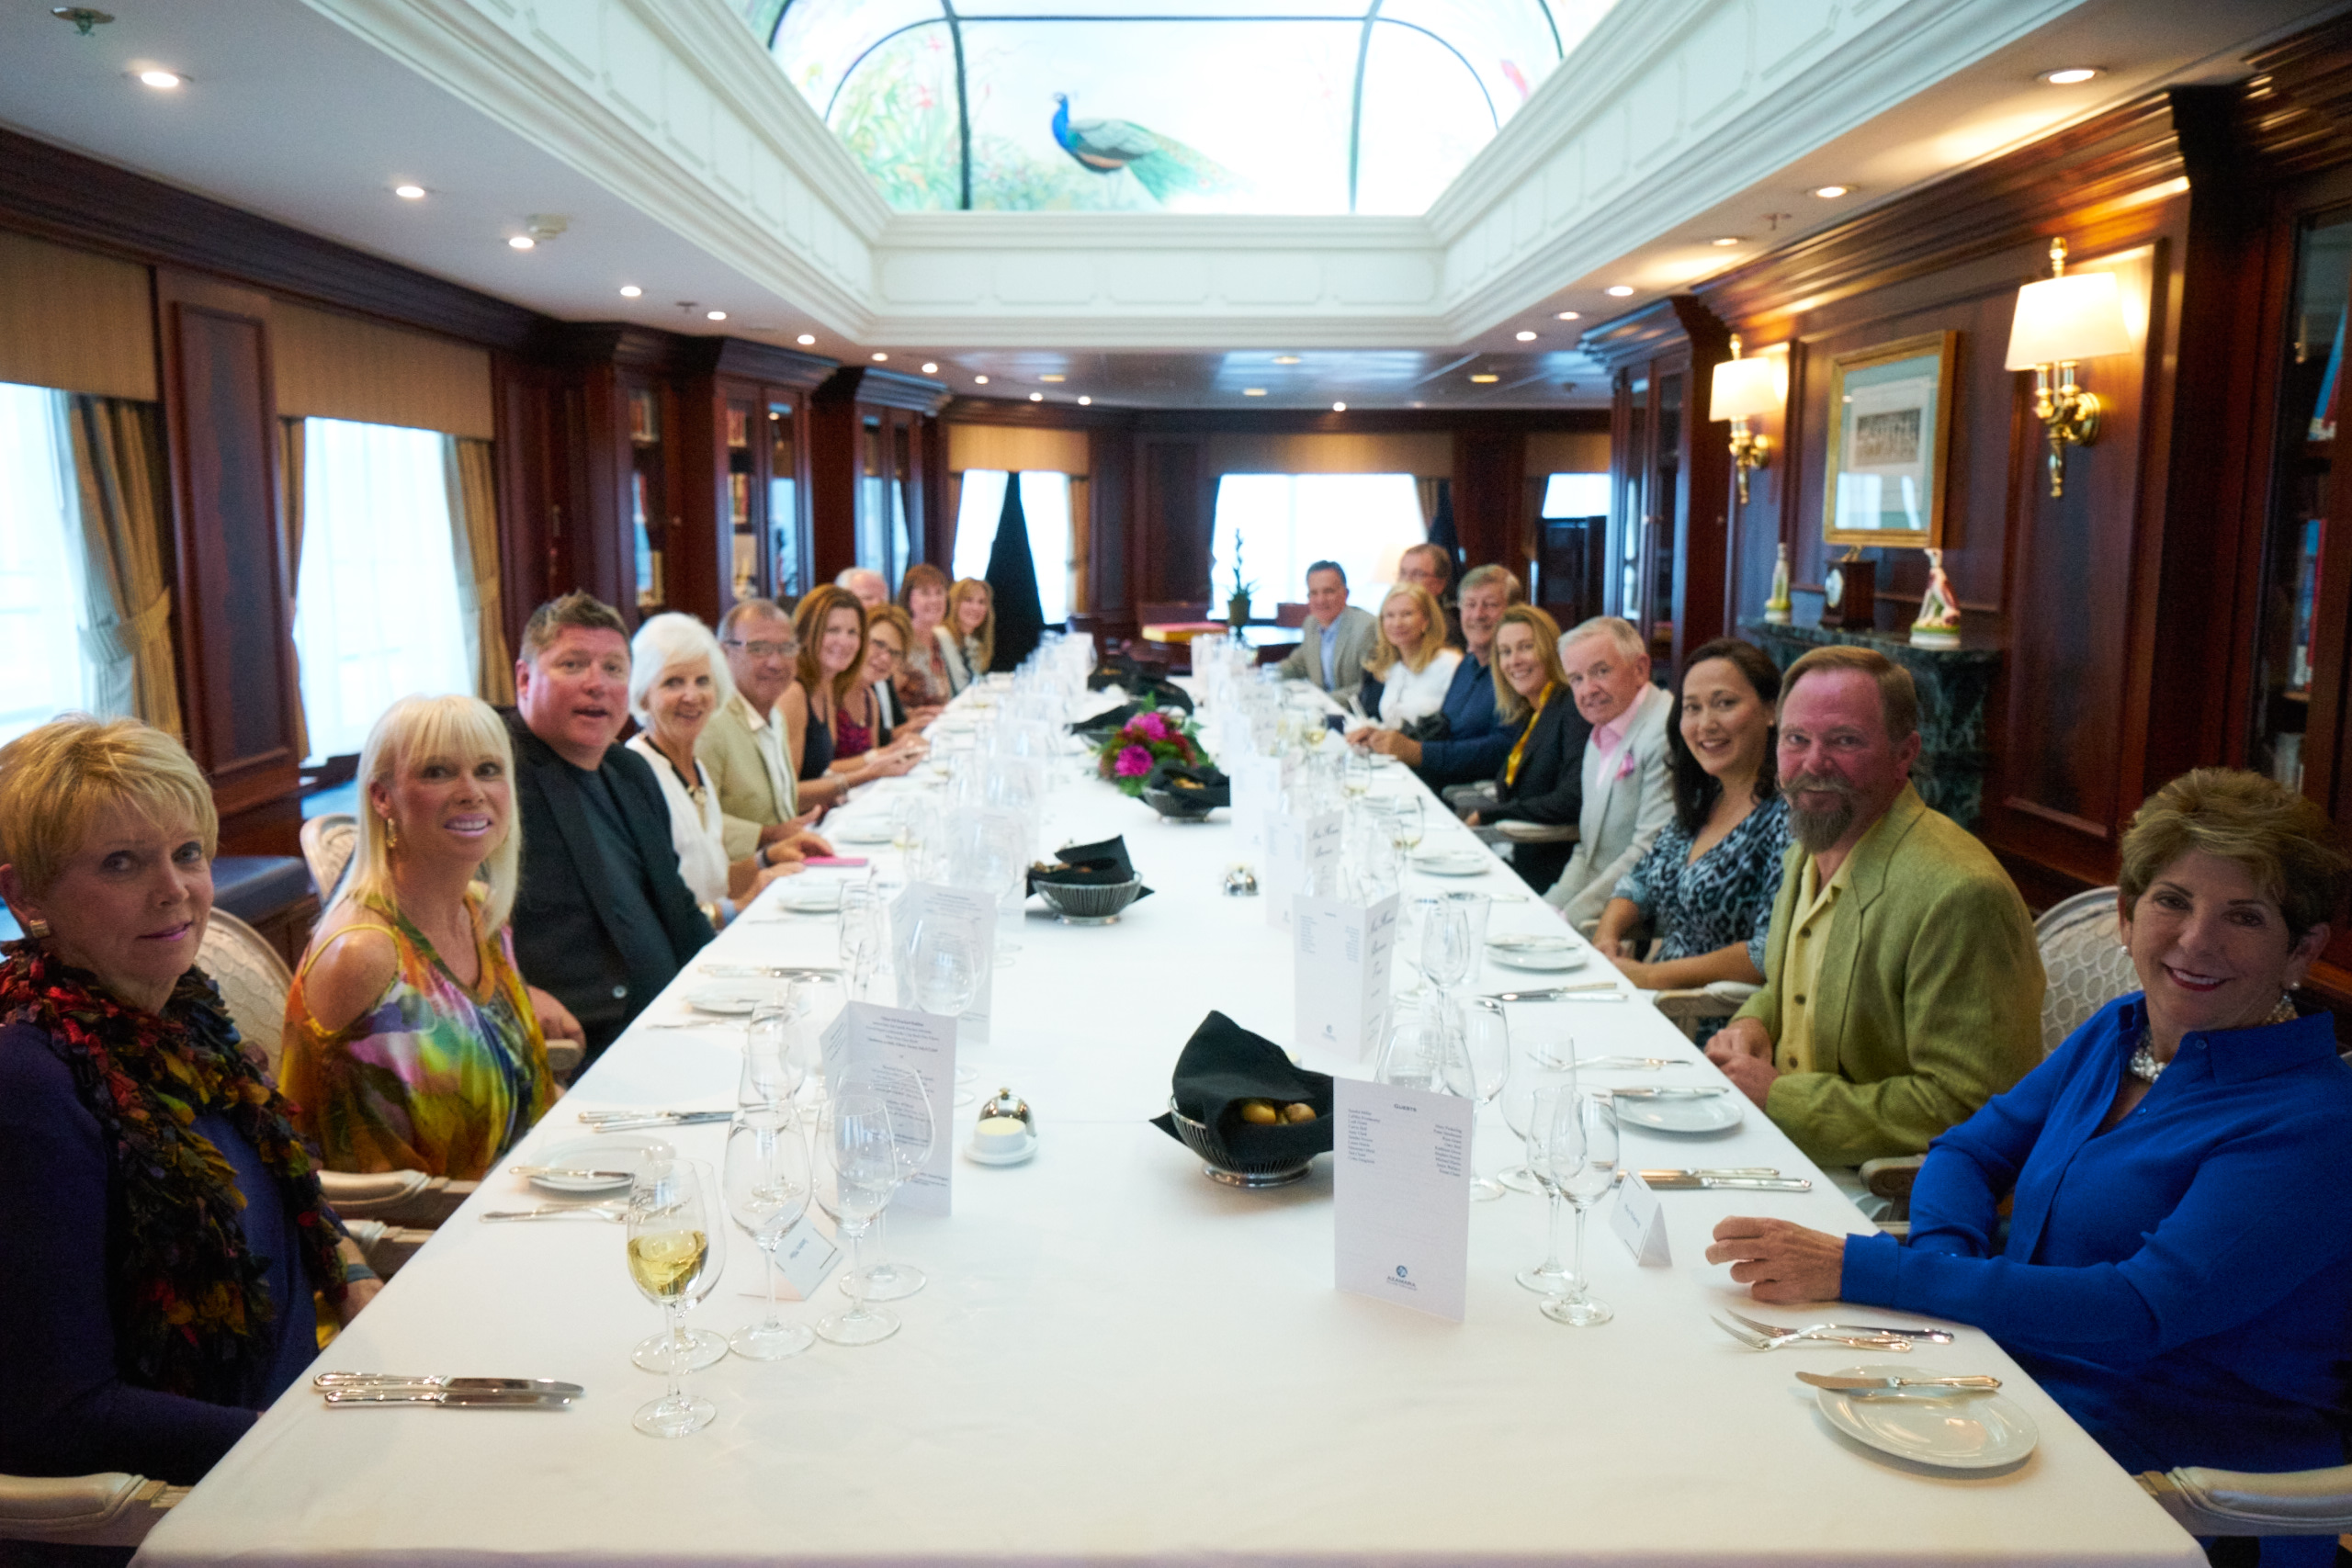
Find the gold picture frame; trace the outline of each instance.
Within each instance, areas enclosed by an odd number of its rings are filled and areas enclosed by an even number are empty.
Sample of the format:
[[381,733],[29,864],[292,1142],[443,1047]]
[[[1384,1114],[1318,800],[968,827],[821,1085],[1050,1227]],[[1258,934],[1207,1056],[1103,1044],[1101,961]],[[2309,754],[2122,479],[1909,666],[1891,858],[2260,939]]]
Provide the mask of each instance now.
[[1903,339],[1831,358],[1823,526],[1825,541],[1836,545],[1929,548],[1943,545],[1944,496],[1958,333],[1946,331]]

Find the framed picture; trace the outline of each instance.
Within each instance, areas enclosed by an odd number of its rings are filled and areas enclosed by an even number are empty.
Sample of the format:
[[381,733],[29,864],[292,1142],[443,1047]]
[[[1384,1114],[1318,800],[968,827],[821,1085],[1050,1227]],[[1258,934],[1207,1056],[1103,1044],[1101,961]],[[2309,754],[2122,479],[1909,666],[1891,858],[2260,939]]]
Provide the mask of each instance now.
[[1829,382],[1824,536],[1831,544],[1928,548],[1942,546],[1943,491],[1949,441],[1957,333],[1950,331],[1914,337],[1833,357]]

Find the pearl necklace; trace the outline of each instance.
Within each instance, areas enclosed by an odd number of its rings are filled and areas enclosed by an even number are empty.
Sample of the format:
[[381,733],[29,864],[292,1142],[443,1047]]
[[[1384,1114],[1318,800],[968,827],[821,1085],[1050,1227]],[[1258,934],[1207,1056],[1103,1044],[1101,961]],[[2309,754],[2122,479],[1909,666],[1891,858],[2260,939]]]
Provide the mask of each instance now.
[[[2128,1064],[2128,1069],[2132,1076],[2150,1084],[2154,1083],[2167,1064],[2154,1056],[2149,1033],[2143,1026],[2142,1037]],[[2259,1026],[2266,1027],[2296,1021],[2299,1016],[2289,996],[2283,993],[2278,1002]]]

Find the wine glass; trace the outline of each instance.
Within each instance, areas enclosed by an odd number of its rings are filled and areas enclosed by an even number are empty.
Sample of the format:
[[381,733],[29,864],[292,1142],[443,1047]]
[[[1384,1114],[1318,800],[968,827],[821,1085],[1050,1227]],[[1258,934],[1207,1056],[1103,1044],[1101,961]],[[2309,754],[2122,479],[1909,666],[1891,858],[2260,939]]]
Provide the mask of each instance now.
[[806,1325],[786,1324],[779,1318],[775,1280],[778,1246],[806,1213],[812,1190],[807,1135],[790,1108],[745,1110],[729,1129],[724,1157],[722,1182],[729,1214],[750,1235],[763,1255],[769,1301],[764,1319],[736,1331],[729,1339],[734,1353],[753,1360],[772,1360],[800,1353],[812,1344],[815,1337]]
[[[908,1068],[893,1065],[864,1064],[844,1075],[844,1089],[850,1092],[872,1092],[883,1100],[888,1109],[901,1186],[928,1167],[934,1146],[935,1128],[927,1094],[918,1074]],[[928,1282],[924,1271],[913,1266],[891,1262],[888,1258],[887,1211],[875,1215],[867,1248],[874,1260],[864,1269],[863,1292],[866,1301],[893,1301],[914,1295]],[[851,1287],[845,1275],[842,1285],[846,1293]]]
[[[933,919],[918,923],[910,961],[911,986],[916,1005],[921,1010],[953,1019],[959,1018],[972,1004],[978,984],[977,944],[966,930]],[[969,1104],[976,1099],[977,1069],[959,1063],[956,1074],[956,1105]]]
[[1447,904],[1462,911],[1467,922],[1471,969],[1476,972],[1483,956],[1493,904],[1490,895],[1478,891],[1456,890],[1443,895]]
[[844,1088],[831,1095],[820,1118],[818,1135],[821,1157],[817,1167],[816,1198],[849,1247],[848,1270],[842,1278],[852,1303],[848,1311],[820,1317],[815,1331],[829,1342],[851,1348],[876,1343],[895,1334],[900,1325],[896,1314],[868,1306],[864,1292],[863,1242],[893,1194],[899,1177],[899,1152],[887,1102],[877,1094]]
[[1373,785],[1375,769],[1369,754],[1351,749],[1341,763],[1341,786],[1344,795],[1351,800],[1361,800],[1369,795]]
[[1527,1168],[1548,1201],[1547,1247],[1544,1259],[1538,1265],[1520,1270],[1515,1277],[1520,1284],[1548,1298],[1566,1290],[1574,1275],[1560,1257],[1561,1217],[1566,1197],[1556,1179],[1557,1167],[1551,1154],[1552,1142],[1561,1134],[1564,1115],[1569,1137],[1576,1138],[1573,1110],[1577,1094],[1574,1075],[1561,1075],[1534,1087],[1527,1105]]
[[1467,911],[1449,899],[1440,899],[1425,911],[1421,935],[1420,967],[1430,982],[1442,992],[1459,985],[1470,973],[1474,957]]
[[739,1085],[739,1106],[746,1110],[786,1111],[806,1079],[807,1054],[800,1049],[792,987],[786,987],[779,997],[756,1008],[747,1027],[743,1066]]
[[1611,1106],[1594,1096],[1572,1095],[1555,1105],[1555,1130],[1544,1142],[1555,1184],[1576,1208],[1574,1266],[1562,1289],[1546,1298],[1540,1310],[1554,1321],[1576,1326],[1596,1325],[1611,1320],[1614,1311],[1590,1295],[1585,1267],[1586,1220],[1589,1208],[1614,1185],[1618,1157],[1618,1132]]
[[[627,1258],[630,1276],[641,1293],[662,1310],[669,1332],[656,1337],[666,1347],[684,1340],[679,1316],[686,1303],[707,1292],[723,1269],[723,1258],[717,1245],[719,1218],[711,1199],[707,1168],[695,1161],[652,1161],[640,1168],[633,1186],[627,1218]],[[687,1356],[674,1352],[665,1357],[660,1369],[668,1379],[664,1395],[635,1411],[632,1425],[642,1434],[664,1438],[684,1437],[714,1420],[716,1408],[708,1400],[686,1394],[680,1379],[692,1363]]]
[[1464,1009],[1460,1018],[1461,1049],[1449,1052],[1446,1061],[1446,1079],[1451,1091],[1472,1101],[1472,1201],[1485,1201],[1501,1199],[1506,1190],[1498,1180],[1476,1174],[1476,1123],[1478,1112],[1500,1096],[1510,1073],[1511,1055],[1510,1032],[1502,1005],[1482,997]]
[[1408,854],[1421,843],[1426,827],[1422,798],[1417,794],[1408,794],[1391,803],[1387,817],[1391,840],[1402,854]]
[[839,913],[838,951],[844,966],[852,995],[866,995],[876,968],[879,967],[884,943],[885,912],[872,886],[865,883],[854,883],[842,887]]
[[[1531,1055],[1515,1062],[1506,1078],[1498,1100],[1507,1128],[1521,1142],[1521,1162],[1502,1171],[1496,1179],[1502,1186],[1516,1192],[1535,1193],[1542,1190],[1527,1159],[1526,1145],[1532,1129],[1535,1097],[1542,1089],[1563,1081],[1557,1072],[1547,1070]],[[1525,1036],[1525,1029],[1515,1032],[1515,1038]]]
[[1389,1032],[1374,1070],[1374,1081],[1430,1092],[1448,1092],[1444,1070],[1448,1049],[1448,1024],[1444,1015],[1449,1010],[1442,998],[1431,994],[1417,1010],[1400,1010]]

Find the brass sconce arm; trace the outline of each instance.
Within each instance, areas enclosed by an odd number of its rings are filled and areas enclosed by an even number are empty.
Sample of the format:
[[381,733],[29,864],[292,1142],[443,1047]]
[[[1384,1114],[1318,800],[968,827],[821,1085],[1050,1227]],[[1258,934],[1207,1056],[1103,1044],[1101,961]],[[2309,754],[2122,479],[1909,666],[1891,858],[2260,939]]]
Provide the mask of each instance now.
[[1737,415],[1732,419],[1729,450],[1735,465],[1738,502],[1744,506],[1749,500],[1749,474],[1751,470],[1769,467],[1773,445],[1770,437],[1760,434],[1750,434],[1746,417]]
[[[2043,423],[2049,449],[2047,457],[2051,497],[2063,497],[2065,449],[2071,446],[2089,446],[2098,440],[2102,405],[2098,395],[2077,385],[2075,361],[2035,367],[2035,417]],[[2053,372],[2058,384],[2052,386]]]

